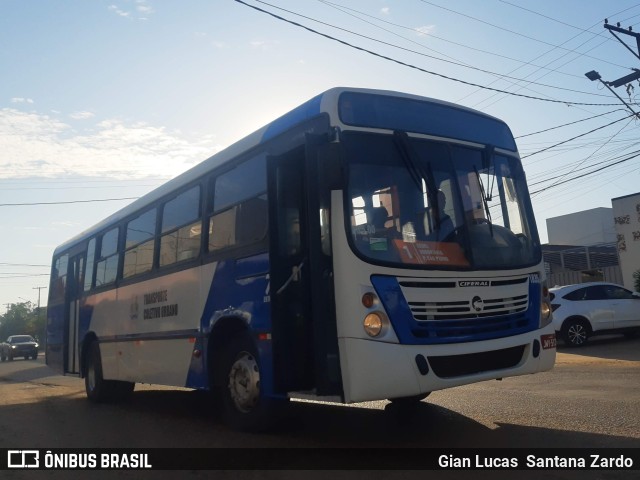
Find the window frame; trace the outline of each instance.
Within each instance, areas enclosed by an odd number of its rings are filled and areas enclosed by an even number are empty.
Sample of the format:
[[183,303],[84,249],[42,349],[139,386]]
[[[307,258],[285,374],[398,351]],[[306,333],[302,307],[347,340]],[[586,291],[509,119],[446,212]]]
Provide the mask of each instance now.
[[[123,224],[124,236],[122,255],[122,268],[120,278],[124,281],[150,273],[155,269],[156,261],[155,262],[157,246],[158,210],[157,205],[151,207],[144,211],[129,219]],[[141,271],[137,271],[137,262],[135,263],[136,267],[134,273],[126,275],[127,261],[127,255],[148,244],[152,244],[151,263],[148,269]],[[127,245],[129,232],[131,223],[132,223],[153,212],[154,216],[153,225],[153,231],[151,235],[130,245]]]
[[[94,288],[97,289],[106,289],[117,285],[121,274],[122,251],[120,243],[120,237],[122,233],[121,223],[117,223],[108,227],[108,228],[97,235],[98,242],[97,251],[99,251],[99,255],[94,259],[95,263]],[[104,263],[116,256],[116,271],[113,279],[107,282],[98,285],[98,274],[101,263]],[[103,256],[103,251],[104,237],[116,230],[116,247],[115,252],[107,256]]]
[[[158,213],[157,224],[157,239],[158,245],[156,254],[157,256],[157,263],[158,269],[166,269],[198,260],[202,255],[205,232],[204,220],[205,216],[203,214],[204,209],[203,204],[207,196],[207,190],[202,180],[187,186],[161,202]],[[195,256],[181,260],[176,257],[176,260],[170,263],[162,264],[162,242],[164,238],[177,232],[186,227],[195,225],[200,224],[201,232],[199,238],[199,245]],[[198,212],[195,219],[183,223],[165,231],[164,228],[164,216],[167,205],[193,189],[197,189],[199,192],[198,203]]]
[[[206,209],[203,218],[203,247],[205,254],[209,257],[221,257],[243,255],[237,252],[257,253],[268,249],[269,226],[268,212],[269,208],[268,181],[268,155],[267,150],[261,149],[243,157],[232,165],[209,176],[206,185]],[[211,248],[212,228],[212,221],[216,216],[225,215],[236,209],[234,220],[234,234],[238,234],[238,215],[242,215],[242,206],[263,196],[266,207],[264,228],[260,239],[247,242],[238,241],[237,237],[233,244],[214,249]],[[260,190],[252,191],[253,195],[247,196],[243,195],[234,202],[225,201],[220,209],[216,207],[215,200],[217,183],[225,176],[248,164],[253,161],[261,163],[260,167],[264,169],[264,182]]]

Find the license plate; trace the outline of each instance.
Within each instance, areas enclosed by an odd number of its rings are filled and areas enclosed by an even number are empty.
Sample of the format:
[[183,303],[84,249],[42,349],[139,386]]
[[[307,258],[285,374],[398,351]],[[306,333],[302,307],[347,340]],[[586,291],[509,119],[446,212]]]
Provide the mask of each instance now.
[[556,348],[556,335],[554,334],[546,334],[548,335],[543,335],[541,336],[541,340],[542,348],[545,349],[549,349]]

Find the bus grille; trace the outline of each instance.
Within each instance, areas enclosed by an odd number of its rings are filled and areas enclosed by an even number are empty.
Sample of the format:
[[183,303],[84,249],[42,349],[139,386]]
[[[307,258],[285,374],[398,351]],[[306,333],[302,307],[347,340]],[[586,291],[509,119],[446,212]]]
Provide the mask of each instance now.
[[496,317],[492,317],[474,318],[466,320],[449,320],[427,321],[419,322],[417,328],[412,329],[413,336],[420,338],[458,338],[471,337],[480,335],[499,336],[501,332],[507,334],[527,327],[529,320],[525,313],[524,312],[513,315],[508,315]]
[[435,374],[441,378],[453,378],[463,376],[476,374],[489,371],[497,371],[515,367],[521,362],[525,349],[525,345],[521,345],[500,350],[459,355],[439,356],[429,356],[428,361]]
[[532,329],[534,320],[528,312],[530,300],[528,276],[519,276],[487,280],[488,285],[465,287],[460,286],[461,281],[404,278],[398,281],[414,321],[410,329],[415,338],[429,339],[433,342],[471,341],[480,339],[497,338],[520,333]]
[[484,305],[481,312],[478,312],[473,308],[471,300],[461,301],[437,302],[409,302],[410,308],[416,321],[482,318],[483,317],[492,317],[498,315],[506,315],[526,311],[528,303],[528,294],[505,298],[489,299],[483,301]]

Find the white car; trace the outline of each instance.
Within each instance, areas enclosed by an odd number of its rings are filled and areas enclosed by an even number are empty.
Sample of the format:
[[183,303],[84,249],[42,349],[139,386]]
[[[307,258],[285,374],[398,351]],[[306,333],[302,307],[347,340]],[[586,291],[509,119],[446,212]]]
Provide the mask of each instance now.
[[640,294],[628,290],[618,285],[604,282],[592,282],[581,284],[552,288],[550,292],[553,314],[553,324],[566,345],[575,347],[584,345],[590,336],[598,334],[623,333],[631,336],[640,331]]

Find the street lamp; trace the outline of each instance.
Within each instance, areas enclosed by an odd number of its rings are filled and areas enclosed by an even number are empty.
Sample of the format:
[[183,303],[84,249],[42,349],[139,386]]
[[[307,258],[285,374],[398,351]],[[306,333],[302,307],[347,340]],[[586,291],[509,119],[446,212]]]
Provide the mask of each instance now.
[[601,78],[600,74],[597,71],[593,70],[592,71],[585,73],[585,75],[589,80],[593,81],[600,80]]
[[[597,71],[593,70],[584,74],[588,79],[592,81],[599,81],[625,105],[636,117],[640,118],[640,114],[636,113],[611,87],[611,85],[618,86],[615,82],[607,82],[603,81],[600,75]],[[636,70],[637,71],[633,74],[630,75],[627,77],[636,76],[640,77],[640,71]]]

